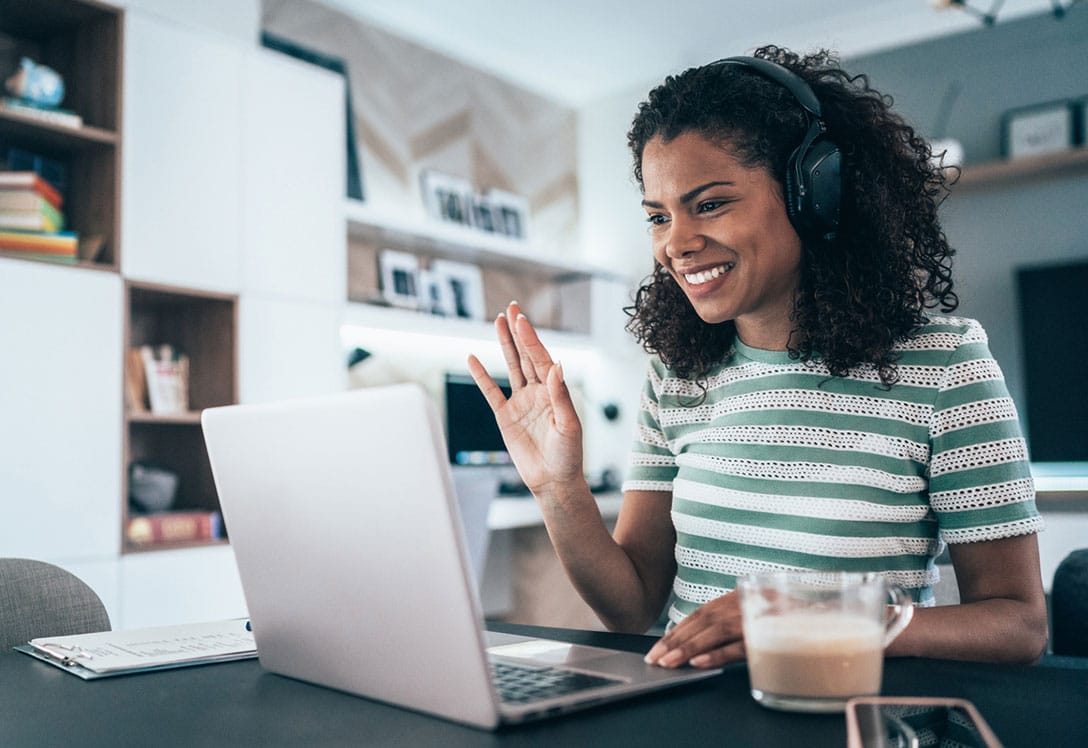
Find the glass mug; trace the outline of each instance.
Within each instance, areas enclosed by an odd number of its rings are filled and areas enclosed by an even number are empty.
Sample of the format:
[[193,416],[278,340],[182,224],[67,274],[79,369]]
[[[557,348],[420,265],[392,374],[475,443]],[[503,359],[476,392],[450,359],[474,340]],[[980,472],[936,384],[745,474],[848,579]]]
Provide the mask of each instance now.
[[762,706],[789,711],[820,712],[841,712],[850,697],[877,695],[881,686],[884,649],[909,623],[914,612],[911,597],[898,587],[888,585],[883,577],[874,573],[821,572],[775,573],[748,575],[737,582],[752,695]]

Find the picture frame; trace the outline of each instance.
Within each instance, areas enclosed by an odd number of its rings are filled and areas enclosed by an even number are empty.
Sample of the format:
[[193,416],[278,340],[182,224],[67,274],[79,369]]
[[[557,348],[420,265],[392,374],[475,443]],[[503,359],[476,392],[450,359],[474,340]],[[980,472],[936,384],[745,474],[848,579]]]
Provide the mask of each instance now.
[[495,231],[510,238],[524,240],[528,238],[530,209],[528,197],[501,190],[493,189],[488,191],[486,197],[492,213],[496,227]]
[[346,197],[361,201],[365,199],[355,127],[350,78],[347,65],[344,59],[323,53],[263,30],[261,36],[261,43],[263,47],[317,66],[342,76],[344,80],[345,94],[346,126]]
[[418,309],[420,305],[420,265],[418,257],[411,253],[390,249],[382,249],[379,254],[379,264],[382,298],[393,306],[410,309]]
[[450,306],[448,316],[464,319],[482,320],[486,317],[482,273],[478,266],[468,263],[446,260],[433,260],[429,270],[436,277],[436,282],[445,287]]
[[1074,100],[1060,100],[1009,110],[1002,116],[1002,145],[1005,158],[1016,158],[1045,155],[1069,150],[1079,144],[1081,139],[1080,108]]
[[472,226],[472,201],[474,192],[471,184],[468,180],[432,170],[425,170],[420,175],[422,196],[427,214],[442,221],[468,226]]
[[419,310],[432,315],[445,317],[453,315],[455,311],[453,294],[453,290],[449,283],[432,269],[425,269],[420,272],[419,281]]

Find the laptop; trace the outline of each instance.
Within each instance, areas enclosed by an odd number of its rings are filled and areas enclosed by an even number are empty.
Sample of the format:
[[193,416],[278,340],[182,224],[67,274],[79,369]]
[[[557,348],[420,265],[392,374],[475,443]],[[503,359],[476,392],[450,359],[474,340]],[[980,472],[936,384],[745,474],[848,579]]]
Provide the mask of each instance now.
[[[526,721],[713,676],[721,670],[665,669],[647,665],[639,654],[485,631],[436,406],[419,385],[403,384],[275,403],[227,406],[204,410],[202,424],[214,478],[235,555],[262,666],[269,671],[485,729]],[[512,689],[495,681],[526,674],[546,683]]]

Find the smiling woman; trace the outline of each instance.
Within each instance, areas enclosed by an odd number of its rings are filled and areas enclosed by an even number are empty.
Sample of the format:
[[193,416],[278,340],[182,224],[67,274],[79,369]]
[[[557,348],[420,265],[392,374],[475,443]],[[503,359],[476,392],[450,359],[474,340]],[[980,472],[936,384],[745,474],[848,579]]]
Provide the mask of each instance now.
[[[933,315],[930,310],[954,311],[950,249],[936,217],[946,175],[930,161],[930,148],[863,77],[850,77],[827,52],[804,57],[769,46],[750,57],[719,61],[669,77],[640,106],[628,135],[653,244],[654,271],[636,295],[629,328],[651,354],[620,515],[612,535],[605,529],[582,474],[581,429],[561,372],[515,303],[495,323],[512,382],[508,397],[474,358],[469,367],[494,412],[515,465],[540,504],[550,537],[574,585],[608,627],[641,632],[655,621],[672,593],[668,631],[648,654],[648,661],[666,667],[719,665],[746,655],[735,585],[746,575],[767,571],[874,572],[905,591],[919,609],[887,653],[942,658],[1028,662],[1042,655],[1048,631],[1036,540],[1041,524],[1016,411],[980,325],[973,320]],[[948,546],[962,604],[935,608],[936,559]]]

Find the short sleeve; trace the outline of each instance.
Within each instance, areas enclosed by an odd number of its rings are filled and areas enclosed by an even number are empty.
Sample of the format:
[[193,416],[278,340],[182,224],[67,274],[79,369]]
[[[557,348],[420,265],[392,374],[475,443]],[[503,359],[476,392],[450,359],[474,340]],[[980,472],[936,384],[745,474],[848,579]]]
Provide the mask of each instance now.
[[630,454],[626,479],[623,484],[623,490],[664,491],[671,492],[677,471],[675,456],[669,447],[668,440],[659,423],[659,401],[665,369],[658,359],[650,362],[641,395],[637,426],[633,447]]
[[964,320],[960,339],[947,361],[935,401],[930,424],[931,459],[929,481],[930,503],[937,518],[942,538],[949,543],[963,543],[997,539],[1039,532],[1044,525],[1035,505],[1035,494],[1026,445],[1022,435],[1015,406],[1009,394],[1000,368],[990,352],[985,332],[976,321]]

